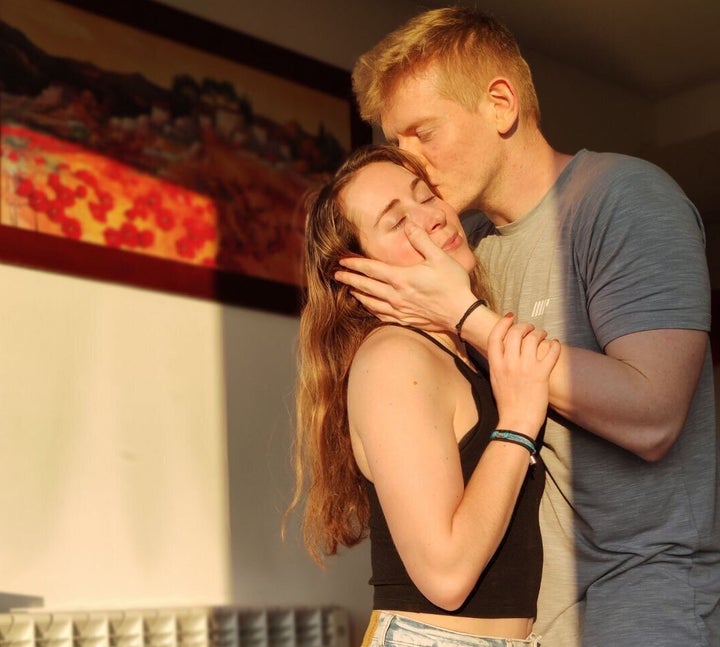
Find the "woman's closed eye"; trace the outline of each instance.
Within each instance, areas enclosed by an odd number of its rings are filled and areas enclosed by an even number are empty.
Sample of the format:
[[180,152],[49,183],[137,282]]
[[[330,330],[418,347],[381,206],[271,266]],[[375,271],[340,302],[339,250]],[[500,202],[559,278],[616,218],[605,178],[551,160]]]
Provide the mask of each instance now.
[[414,198],[418,203],[424,204],[429,203],[436,199],[437,196],[426,183],[418,179],[413,188]]
[[402,226],[406,219],[406,215],[403,215],[391,226],[391,230],[396,230],[400,228]]

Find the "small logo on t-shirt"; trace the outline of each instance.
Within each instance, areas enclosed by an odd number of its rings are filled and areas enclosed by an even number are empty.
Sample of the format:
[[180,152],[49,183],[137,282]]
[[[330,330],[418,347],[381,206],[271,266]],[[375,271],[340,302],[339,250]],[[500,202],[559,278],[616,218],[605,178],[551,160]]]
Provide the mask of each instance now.
[[550,302],[549,298],[545,299],[536,301],[533,307],[531,314],[531,318],[539,317],[543,315],[546,309]]

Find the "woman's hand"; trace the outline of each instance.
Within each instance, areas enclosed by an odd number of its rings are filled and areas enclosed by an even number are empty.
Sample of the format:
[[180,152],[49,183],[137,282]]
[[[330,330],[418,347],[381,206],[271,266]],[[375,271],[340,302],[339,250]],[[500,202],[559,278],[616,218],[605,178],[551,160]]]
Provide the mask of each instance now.
[[548,340],[546,331],[536,330],[532,324],[524,323],[514,324],[514,316],[510,313],[502,317],[493,328],[488,339],[488,356],[491,383],[497,404],[499,416],[498,428],[517,430],[535,439],[546,418],[548,403],[548,378],[562,350],[558,340]]

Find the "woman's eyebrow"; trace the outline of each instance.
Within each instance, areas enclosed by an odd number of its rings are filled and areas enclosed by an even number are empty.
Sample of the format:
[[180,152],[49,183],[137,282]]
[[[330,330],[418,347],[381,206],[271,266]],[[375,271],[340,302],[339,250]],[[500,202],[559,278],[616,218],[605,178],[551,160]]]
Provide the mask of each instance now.
[[[380,212],[374,222],[373,227],[377,227],[379,223],[383,216],[387,214],[394,206],[400,202],[400,199],[395,198],[388,203]],[[416,187],[419,183],[423,181],[421,177],[414,177],[410,185],[410,191],[414,192]]]

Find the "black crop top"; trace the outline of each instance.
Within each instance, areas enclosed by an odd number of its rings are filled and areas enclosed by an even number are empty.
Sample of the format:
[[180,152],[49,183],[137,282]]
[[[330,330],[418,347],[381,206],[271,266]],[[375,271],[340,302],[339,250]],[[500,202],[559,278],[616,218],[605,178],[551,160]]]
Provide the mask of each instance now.
[[[537,464],[530,466],[507,531],[497,551],[482,574],[473,590],[460,608],[450,612],[434,605],[422,595],[409,576],[392,540],[374,485],[365,479],[370,505],[370,531],[372,576],[369,583],[374,586],[373,609],[406,611],[485,618],[524,617],[535,618],[542,565],[542,547],[538,517],[538,509],[545,482],[545,467],[538,456]],[[497,423],[497,411],[488,379],[480,372],[476,373],[459,358],[429,335],[418,329],[410,328],[431,341],[454,358],[457,367],[470,383],[480,421],[458,442],[464,482],[467,483],[489,441],[489,435]]]

